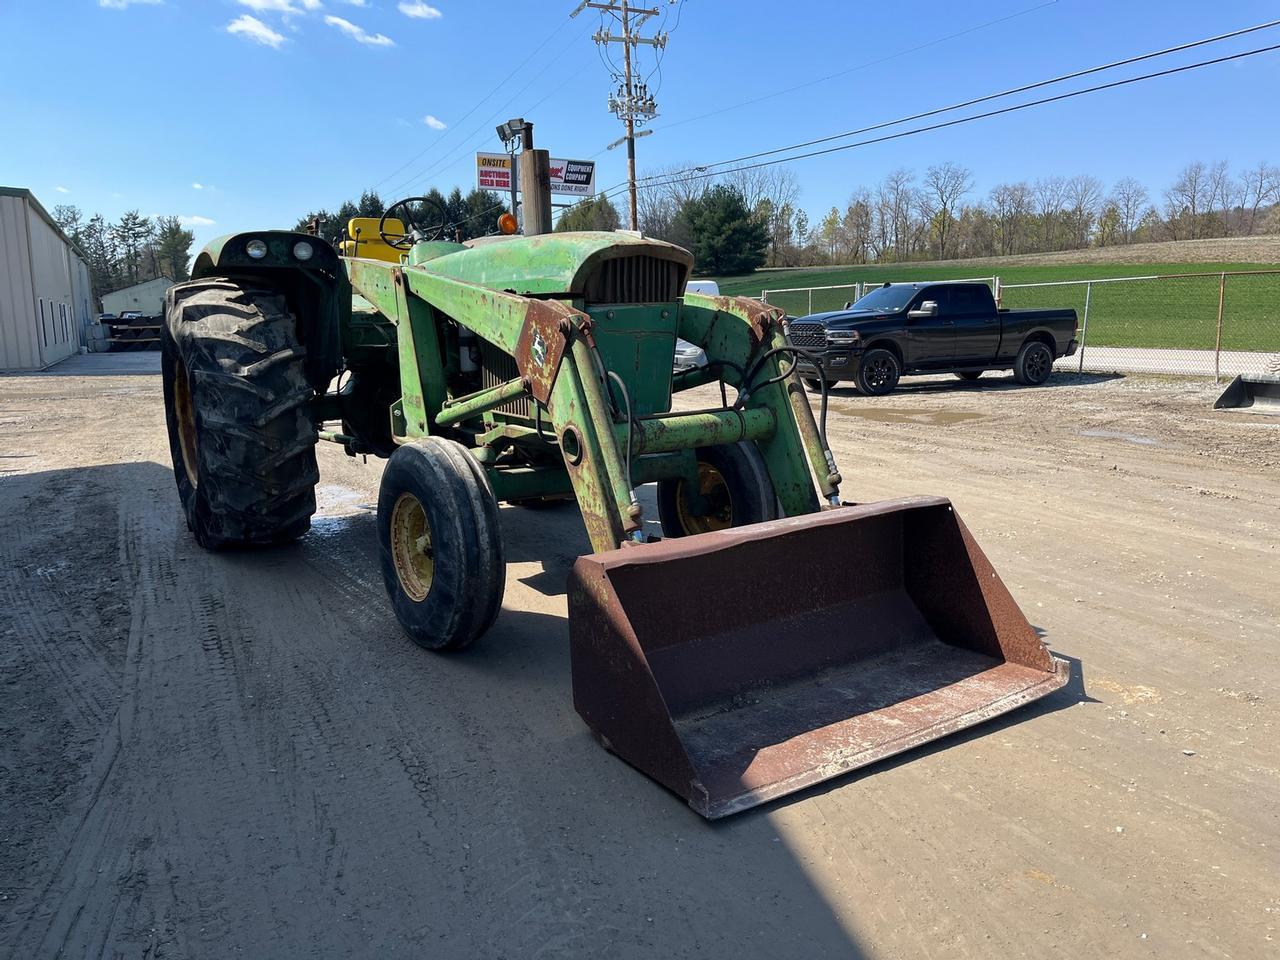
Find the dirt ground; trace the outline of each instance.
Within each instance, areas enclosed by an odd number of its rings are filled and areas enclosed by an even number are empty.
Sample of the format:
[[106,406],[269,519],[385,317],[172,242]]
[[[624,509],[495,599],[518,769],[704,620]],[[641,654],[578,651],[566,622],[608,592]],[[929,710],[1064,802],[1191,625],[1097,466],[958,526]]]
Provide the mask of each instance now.
[[[913,380],[888,399],[835,396],[829,426],[850,500],[929,492],[949,495],[1029,616],[1075,675],[1068,688],[1007,718],[714,825],[595,745],[570,705],[563,578],[586,541],[574,511],[501,511],[510,564],[505,608],[491,634],[462,656],[430,656],[405,640],[389,612],[376,564],[372,511],[381,467],[322,448],[321,517],[297,546],[265,553],[204,554],[188,537],[172,486],[154,358],[133,359],[140,373],[109,375],[130,358],[86,357],[48,375],[0,379],[0,957],[376,958],[1275,957],[1280,929],[1280,658],[1280,421],[1210,410],[1214,386],[1171,379],[1058,376],[1042,389],[1014,388],[1007,378]],[[697,603],[696,584],[672,603]]]

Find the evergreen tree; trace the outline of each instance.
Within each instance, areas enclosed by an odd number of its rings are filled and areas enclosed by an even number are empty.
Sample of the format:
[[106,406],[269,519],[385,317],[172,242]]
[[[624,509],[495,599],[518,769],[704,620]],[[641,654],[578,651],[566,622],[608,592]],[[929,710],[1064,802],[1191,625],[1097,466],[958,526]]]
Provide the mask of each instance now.
[[148,219],[141,216],[137,210],[132,210],[125,213],[117,224],[111,227],[112,236],[119,253],[119,274],[129,285],[138,282],[144,248],[152,233],[152,225]]
[[194,233],[184,228],[177,216],[161,217],[156,220],[156,230],[154,247],[160,275],[180,282],[190,278],[188,266],[194,241]]
[[685,226],[691,239],[696,272],[705,275],[726,276],[750,273],[764,263],[769,237],[765,224],[752,215],[740,191],[728,185],[716,185],[698,196],[683,202],[676,220]]
[[556,232],[581,231],[613,231],[619,229],[621,220],[619,213],[607,196],[601,195],[595,198],[587,199],[566,210],[556,225]]

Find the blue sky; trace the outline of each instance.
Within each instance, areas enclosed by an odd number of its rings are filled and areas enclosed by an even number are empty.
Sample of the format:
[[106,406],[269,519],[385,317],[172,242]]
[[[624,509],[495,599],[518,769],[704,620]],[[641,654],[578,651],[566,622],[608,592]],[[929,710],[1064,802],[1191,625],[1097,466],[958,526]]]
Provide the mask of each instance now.
[[[47,207],[66,202],[113,217],[128,209],[184,216],[201,242],[226,231],[290,225],[311,208],[331,207],[373,185],[387,197],[474,182],[473,151],[501,149],[492,128],[501,119],[521,114],[535,121],[537,144],[569,158],[600,157],[599,185],[609,187],[625,178],[623,150],[603,151],[621,132],[605,105],[611,83],[589,35],[600,26],[596,14],[567,19],[574,0],[0,0],[0,57],[9,78],[0,91],[0,184],[31,187]],[[892,4],[759,0],[654,0],[669,12],[670,43],[653,78],[661,115],[638,147],[641,168],[711,162],[895,117],[1277,17],[1275,2],[1004,0],[981,4],[909,0]],[[1087,172],[1109,183],[1133,174],[1157,193],[1190,160],[1280,163],[1280,51],[1265,55],[952,129],[795,163],[804,206],[814,218],[897,166],[923,167],[947,158],[974,169],[978,194],[1001,180]],[[1280,42],[1280,27],[1134,69],[1130,73]],[[883,61],[786,95],[695,121],[700,115],[877,60]],[[544,44],[528,65],[500,84],[538,44]],[[1000,18],[1010,18],[951,40],[941,39]]]

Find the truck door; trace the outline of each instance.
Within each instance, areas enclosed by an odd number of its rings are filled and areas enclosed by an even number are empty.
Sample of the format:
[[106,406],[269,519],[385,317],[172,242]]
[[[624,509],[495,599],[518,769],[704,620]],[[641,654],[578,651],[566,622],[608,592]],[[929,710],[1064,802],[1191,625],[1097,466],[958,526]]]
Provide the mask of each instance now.
[[[909,367],[945,366],[953,362],[955,354],[955,327],[953,319],[948,315],[947,288],[940,286],[926,288],[915,296],[908,307],[906,360]],[[932,316],[910,316],[928,302],[937,303],[937,314]]]
[[1001,335],[1001,325],[991,292],[985,285],[966,284],[949,287],[948,315],[954,324],[956,349],[955,360],[958,364],[991,362],[995,359]]

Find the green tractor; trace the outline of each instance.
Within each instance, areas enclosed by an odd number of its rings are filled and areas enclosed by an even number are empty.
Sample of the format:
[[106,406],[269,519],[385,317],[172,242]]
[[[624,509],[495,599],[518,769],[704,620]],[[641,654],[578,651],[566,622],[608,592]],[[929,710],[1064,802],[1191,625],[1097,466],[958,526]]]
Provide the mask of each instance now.
[[[603,744],[713,818],[733,813],[994,716],[1064,685],[1067,666],[1049,654],[945,499],[915,498],[860,505],[841,504],[839,471],[798,377],[783,313],[758,301],[686,293],[692,256],[676,246],[621,232],[503,236],[453,244],[412,222],[429,201],[411,197],[378,221],[353,222],[339,250],[312,235],[268,230],[223,237],[200,252],[190,280],[170,290],[163,341],[164,396],[176,483],[189,528],[203,547],[284,544],[305,535],[314,512],[318,440],[339,444],[348,454],[386,457],[376,512],[382,573],[395,615],[413,641],[435,652],[464,648],[491,628],[501,609],[505,577],[498,507],[575,500],[594,554],[577,560],[568,585],[574,706]],[[656,482],[661,538],[647,536],[636,488]],[[675,375],[672,360],[678,336],[705,349],[708,364]],[[718,383],[706,408],[672,411],[673,394]]]

